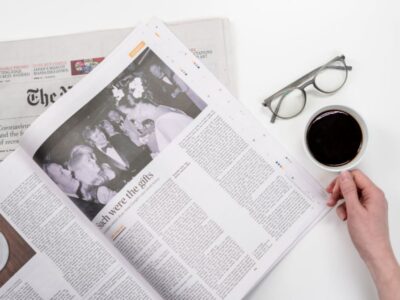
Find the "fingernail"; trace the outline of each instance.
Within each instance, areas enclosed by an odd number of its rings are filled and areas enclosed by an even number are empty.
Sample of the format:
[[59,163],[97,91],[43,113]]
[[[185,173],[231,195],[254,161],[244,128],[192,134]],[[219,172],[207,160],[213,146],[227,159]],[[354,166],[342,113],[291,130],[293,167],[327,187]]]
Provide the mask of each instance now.
[[339,214],[339,218],[343,221],[344,221],[346,216],[345,217],[345,213],[342,211],[340,211]]
[[343,180],[347,180],[352,178],[352,177],[349,171],[342,171],[340,175],[340,179]]

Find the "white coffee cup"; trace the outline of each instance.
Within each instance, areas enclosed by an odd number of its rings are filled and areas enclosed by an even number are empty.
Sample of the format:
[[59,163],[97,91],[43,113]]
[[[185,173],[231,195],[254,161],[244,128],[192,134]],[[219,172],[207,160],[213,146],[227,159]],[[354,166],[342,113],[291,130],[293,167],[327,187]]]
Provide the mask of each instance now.
[[[331,106],[326,106],[319,109],[311,116],[305,128],[303,139],[303,144],[305,151],[312,162],[321,168],[328,171],[339,172],[346,170],[352,169],[359,163],[363,156],[365,152],[368,142],[368,132],[366,124],[363,118],[352,108],[340,105],[329,105]],[[325,165],[315,159],[309,148],[307,141],[307,136],[308,130],[312,122],[317,116],[326,111],[331,111],[336,110],[345,112],[352,116],[356,120],[359,125],[361,129],[362,137],[361,147],[356,156],[352,160],[345,164],[337,166],[331,166]]]

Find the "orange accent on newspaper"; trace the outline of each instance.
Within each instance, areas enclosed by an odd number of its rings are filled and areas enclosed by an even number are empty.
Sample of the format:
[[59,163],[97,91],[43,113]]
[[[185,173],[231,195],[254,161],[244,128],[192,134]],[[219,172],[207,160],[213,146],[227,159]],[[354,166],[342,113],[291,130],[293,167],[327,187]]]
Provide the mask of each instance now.
[[143,41],[141,41],[138,45],[129,52],[129,56],[132,58],[136,56],[136,54],[142,50],[145,46],[145,42]]

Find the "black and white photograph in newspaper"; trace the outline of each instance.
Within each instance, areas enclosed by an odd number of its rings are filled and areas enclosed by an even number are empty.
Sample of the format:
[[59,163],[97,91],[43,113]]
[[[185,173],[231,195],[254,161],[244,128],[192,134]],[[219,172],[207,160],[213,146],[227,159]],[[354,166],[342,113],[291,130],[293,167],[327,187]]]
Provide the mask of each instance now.
[[197,94],[192,91],[176,73],[172,70],[149,48],[145,48],[135,60],[108,85],[53,133],[35,153],[34,159],[57,185],[80,209],[91,221],[113,197],[148,164],[184,129],[196,118],[207,105]]

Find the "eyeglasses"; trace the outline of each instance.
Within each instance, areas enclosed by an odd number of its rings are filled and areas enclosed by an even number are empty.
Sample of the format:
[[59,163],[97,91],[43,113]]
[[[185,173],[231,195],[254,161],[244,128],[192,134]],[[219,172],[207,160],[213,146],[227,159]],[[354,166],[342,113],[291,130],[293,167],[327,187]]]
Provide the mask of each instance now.
[[263,106],[268,107],[272,113],[271,123],[275,122],[276,118],[285,119],[290,119],[299,115],[304,109],[307,98],[305,88],[312,84],[319,92],[326,94],[333,94],[343,87],[346,82],[348,75],[348,71],[352,70],[352,66],[347,66],[345,62],[345,56],[341,55],[336,57],[325,64],[313,70],[274,94],[263,101]]

